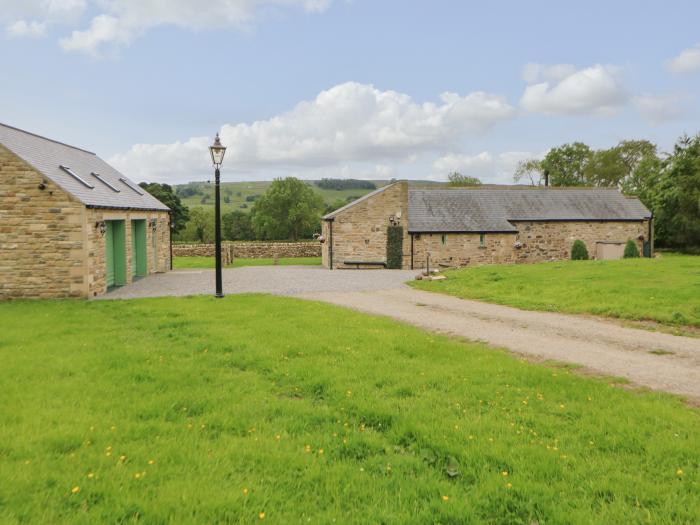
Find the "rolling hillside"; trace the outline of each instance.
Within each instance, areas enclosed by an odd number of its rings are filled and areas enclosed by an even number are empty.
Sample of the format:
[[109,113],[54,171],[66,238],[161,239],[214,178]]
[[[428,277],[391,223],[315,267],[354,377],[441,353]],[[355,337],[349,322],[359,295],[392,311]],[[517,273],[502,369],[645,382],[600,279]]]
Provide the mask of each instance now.
[[[256,197],[263,194],[270,185],[272,181],[257,181],[253,182],[227,182],[221,184],[222,212],[225,213],[233,210],[250,211]],[[214,183],[198,182],[192,182],[187,184],[175,185],[174,188],[186,206],[190,207],[199,206],[214,206]],[[321,195],[327,205],[339,200],[351,201],[373,191],[372,189],[349,189],[337,190],[320,188],[312,181],[306,181],[314,190]],[[390,182],[385,180],[383,181],[373,181],[377,188],[382,187]]]

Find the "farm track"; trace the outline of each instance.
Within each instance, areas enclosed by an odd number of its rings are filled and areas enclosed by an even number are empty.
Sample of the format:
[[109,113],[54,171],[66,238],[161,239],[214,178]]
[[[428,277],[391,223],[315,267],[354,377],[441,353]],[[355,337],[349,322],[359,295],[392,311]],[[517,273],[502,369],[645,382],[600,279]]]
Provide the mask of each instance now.
[[664,333],[624,327],[615,322],[582,316],[523,310],[510,307],[451,297],[446,295],[416,290],[404,286],[390,289],[370,291],[306,293],[297,296],[306,299],[317,300],[347,307],[367,313],[386,316],[424,329],[454,336],[477,340],[538,360],[553,360],[580,365],[597,374],[626,378],[636,385],[684,396],[700,403],[700,339],[676,336]]

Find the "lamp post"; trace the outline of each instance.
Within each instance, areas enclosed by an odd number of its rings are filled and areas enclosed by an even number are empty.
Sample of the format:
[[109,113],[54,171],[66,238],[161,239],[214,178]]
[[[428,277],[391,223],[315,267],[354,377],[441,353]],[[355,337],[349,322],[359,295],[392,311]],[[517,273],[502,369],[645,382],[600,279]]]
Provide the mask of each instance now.
[[216,287],[215,297],[220,298],[224,298],[222,287],[222,273],[221,250],[221,233],[220,210],[220,167],[223,161],[226,147],[221,144],[218,132],[213,144],[210,148],[211,157],[215,168],[215,243]]

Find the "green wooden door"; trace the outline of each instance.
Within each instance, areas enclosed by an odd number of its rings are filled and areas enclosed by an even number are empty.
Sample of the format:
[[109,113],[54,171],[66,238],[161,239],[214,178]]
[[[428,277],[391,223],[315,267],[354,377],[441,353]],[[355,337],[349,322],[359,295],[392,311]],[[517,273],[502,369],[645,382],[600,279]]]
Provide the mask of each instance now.
[[127,277],[125,235],[125,221],[120,220],[114,221],[106,221],[105,246],[106,275],[107,287],[121,286],[127,283]]
[[127,281],[125,234],[125,220],[119,220],[117,221],[109,221],[113,223],[113,244],[114,266],[114,286],[120,286],[125,285]]
[[114,286],[115,282],[114,259],[114,242],[113,225],[112,221],[106,221],[105,246],[106,274],[106,283],[108,288]]
[[132,276],[142,277],[147,275],[147,257],[146,224],[146,220],[133,220],[132,223]]

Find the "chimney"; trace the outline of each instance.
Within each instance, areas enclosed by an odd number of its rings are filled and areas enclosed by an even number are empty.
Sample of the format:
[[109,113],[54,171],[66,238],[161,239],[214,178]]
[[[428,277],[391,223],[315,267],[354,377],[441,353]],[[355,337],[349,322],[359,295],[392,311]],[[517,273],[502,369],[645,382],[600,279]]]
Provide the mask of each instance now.
[[544,172],[544,186],[547,187],[549,186],[549,170],[545,169]]

